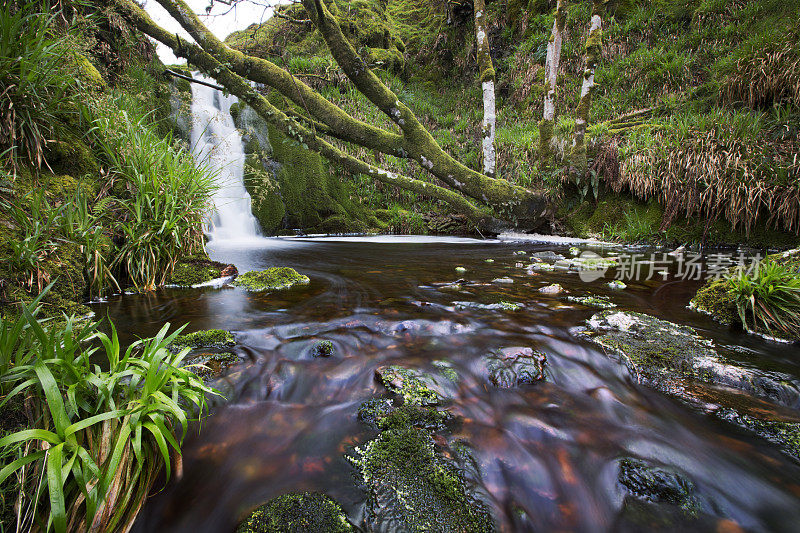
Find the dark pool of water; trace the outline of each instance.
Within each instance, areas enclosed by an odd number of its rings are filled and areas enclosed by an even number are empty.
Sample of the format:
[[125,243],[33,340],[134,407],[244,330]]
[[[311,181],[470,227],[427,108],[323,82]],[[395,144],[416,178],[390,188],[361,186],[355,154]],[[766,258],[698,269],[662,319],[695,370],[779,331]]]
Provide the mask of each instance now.
[[[560,282],[573,296],[591,293],[610,296],[621,308],[640,311],[691,326],[720,345],[745,347],[734,356],[745,366],[800,377],[800,350],[727,330],[685,307],[701,282],[669,278],[628,282],[628,289],[616,292],[605,285],[609,277],[585,284],[574,274],[552,272],[533,275],[515,265],[530,262],[513,252],[551,250],[567,255],[567,246],[430,239],[423,241],[402,238],[369,240],[269,240],[260,245],[212,249],[212,258],[236,264],[241,272],[277,265],[294,267],[312,278],[310,285],[278,293],[252,294],[236,288],[161,291],[150,295],[116,297],[94,309],[114,320],[124,340],[154,334],[166,322],[189,325],[187,331],[221,327],[235,332],[242,361],[215,384],[228,396],[187,440],[184,449],[184,475],[149,500],[136,524],[136,531],[231,532],[240,517],[255,506],[286,491],[321,490],[339,501],[357,524],[365,502],[345,455],[374,435],[355,419],[360,402],[385,392],[374,380],[375,367],[391,362],[428,368],[434,360],[451,360],[463,377],[452,410],[465,419],[458,432],[474,446],[480,477],[478,484],[503,531],[616,530],[624,494],[617,480],[619,458],[634,457],[673,468],[691,479],[705,499],[705,511],[753,530],[800,530],[800,466],[767,442],[636,383],[616,360],[576,336],[574,331],[594,310],[567,302],[564,295],[547,296],[538,292],[539,287]],[[548,354],[548,382],[513,390],[488,388],[475,362],[492,348],[528,346]],[[455,307],[453,301],[524,303],[524,310],[515,312]],[[333,341],[336,355],[327,359],[313,359],[310,347],[322,338]],[[442,290],[435,285],[460,278],[487,284],[465,286],[463,293]],[[491,284],[497,277],[512,277],[514,284]],[[731,524],[719,520],[708,527],[718,530]]]

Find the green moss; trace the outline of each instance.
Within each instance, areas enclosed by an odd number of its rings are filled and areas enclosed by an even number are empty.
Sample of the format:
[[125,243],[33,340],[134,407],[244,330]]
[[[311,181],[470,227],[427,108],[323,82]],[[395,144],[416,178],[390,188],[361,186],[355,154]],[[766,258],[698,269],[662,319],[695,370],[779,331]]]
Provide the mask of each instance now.
[[303,492],[287,494],[274,498],[251,513],[237,528],[237,533],[345,533],[358,531],[349,522],[347,516],[339,504],[324,494]]
[[225,330],[214,329],[210,330],[204,330],[179,336],[173,341],[172,346],[177,347],[202,348],[230,346],[235,344],[234,335],[230,332]]
[[72,135],[64,135],[62,139],[56,140],[48,144],[46,159],[53,171],[57,174],[81,177],[86,176],[96,177],[99,172],[99,165],[94,155],[85,143],[80,139]]
[[312,350],[312,355],[315,357],[330,357],[334,352],[334,344],[330,341],[326,340],[324,341],[320,341],[315,344]]
[[368,524],[380,530],[384,520],[390,520],[394,527],[404,531],[454,531],[486,532],[495,530],[489,511],[480,503],[471,497],[457,467],[435,449],[431,432],[416,425],[418,415],[426,410],[409,407],[399,409],[381,420],[380,424],[383,429],[378,437],[361,448],[356,449],[357,456],[353,461],[368,492],[369,508]]
[[272,267],[262,271],[252,271],[238,276],[232,284],[254,291],[279,290],[289,288],[297,284],[307,284],[311,281],[307,276],[300,274],[295,270],[288,267]]
[[709,280],[705,285],[698,290],[695,296],[691,301],[691,305],[699,311],[707,313],[720,322],[724,324],[731,324],[738,321],[738,316],[734,302],[733,296],[728,292],[729,288],[728,280],[721,278],[719,279]]
[[371,398],[361,403],[359,407],[357,416],[360,421],[375,429],[378,429],[380,421],[388,416],[394,409],[391,400],[383,398]]
[[181,260],[176,264],[172,273],[167,281],[167,285],[175,285],[181,287],[189,287],[210,281],[219,277],[222,269],[227,265],[211,261],[203,257],[190,257]]
[[592,295],[587,296],[569,296],[566,300],[590,307],[601,309],[608,309],[617,307],[617,305],[612,302],[606,297]]
[[77,53],[65,54],[69,63],[68,68],[72,71],[84,90],[93,91],[100,91],[106,88],[106,83],[99,71],[84,54]]
[[418,370],[395,365],[380,367],[376,372],[381,382],[391,391],[402,396],[405,402],[414,405],[436,405],[443,402],[444,398],[441,393],[434,389],[435,384],[433,376],[427,374]]

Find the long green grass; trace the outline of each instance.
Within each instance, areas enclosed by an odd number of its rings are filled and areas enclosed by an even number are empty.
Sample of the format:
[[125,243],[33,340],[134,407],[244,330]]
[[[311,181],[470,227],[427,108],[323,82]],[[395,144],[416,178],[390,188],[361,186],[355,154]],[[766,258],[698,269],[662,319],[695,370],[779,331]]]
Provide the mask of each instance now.
[[38,167],[43,164],[46,145],[60,122],[57,117],[66,107],[75,81],[61,67],[65,51],[60,38],[53,36],[49,26],[58,13],[51,11],[49,2],[24,1],[20,2],[3,2],[0,6],[0,150],[13,149],[13,162],[22,161]]
[[769,333],[774,333],[796,339],[800,331],[800,279],[796,270],[771,260],[766,260],[759,263],[757,270],[751,274],[739,271],[728,278],[729,292],[733,297],[741,321],[747,329]]
[[[38,301],[23,307],[17,320],[0,320],[0,385],[6,393],[0,407],[19,396],[24,396],[33,407],[32,427],[0,438],[1,454],[13,457],[21,444],[28,452],[0,469],[0,485],[13,474],[19,479],[23,502],[20,513],[21,530],[39,529],[60,532],[84,530],[119,531],[128,530],[162,467],[169,480],[173,458],[179,454],[190,420],[202,415],[207,407],[207,397],[215,392],[182,363],[189,349],[176,353],[166,349],[183,328],[169,334],[169,323],[153,338],[138,341],[123,349],[112,323],[110,336],[98,331],[99,322],[80,326],[70,317],[63,325],[51,327],[36,317]],[[89,347],[91,340],[99,340],[102,349]]]

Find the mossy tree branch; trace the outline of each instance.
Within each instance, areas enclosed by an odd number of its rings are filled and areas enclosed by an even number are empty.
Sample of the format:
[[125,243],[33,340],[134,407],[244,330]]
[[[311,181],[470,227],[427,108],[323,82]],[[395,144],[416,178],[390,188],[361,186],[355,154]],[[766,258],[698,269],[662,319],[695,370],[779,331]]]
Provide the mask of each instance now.
[[216,79],[219,83],[245,103],[281,133],[306,147],[354,174],[366,175],[385,183],[431,197],[449,204],[454,210],[467,216],[474,222],[481,224],[491,220],[488,211],[478,207],[462,195],[434,184],[406,177],[375,167],[344,152],[318,136],[312,131],[288,116],[255,90],[247,80],[234,72],[212,54],[193,44],[161,28],[137,5],[131,0],[115,0],[116,4],[123,8],[124,15],[142,31],[171,48],[177,56],[184,58]]
[[468,196],[492,206],[506,218],[517,220],[538,221],[547,213],[548,203],[544,194],[524,189],[504,180],[491,178],[469,168],[454,159],[441,148],[430,133],[419,121],[414,114],[368,67],[344,35],[339,25],[321,0],[301,0],[302,5],[320,32],[334,58],[357,89],[394,122],[403,132],[404,148],[410,157],[420,162],[422,166],[443,182]]

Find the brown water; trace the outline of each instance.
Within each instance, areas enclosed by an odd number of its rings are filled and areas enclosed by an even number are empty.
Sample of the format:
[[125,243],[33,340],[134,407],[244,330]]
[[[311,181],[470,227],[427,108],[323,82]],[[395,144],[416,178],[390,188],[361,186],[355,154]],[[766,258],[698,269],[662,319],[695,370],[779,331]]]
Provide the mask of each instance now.
[[[241,362],[215,384],[227,397],[185,442],[184,475],[149,501],[136,525],[137,531],[214,532],[232,531],[238,519],[259,503],[291,490],[324,491],[342,504],[356,525],[361,522],[365,497],[354,481],[354,471],[343,456],[375,434],[355,418],[360,402],[386,392],[374,379],[375,368],[388,362],[427,368],[436,360],[451,360],[461,376],[452,411],[465,419],[458,432],[473,445],[478,466],[474,481],[503,531],[603,531],[620,529],[619,516],[625,494],[617,480],[620,457],[640,458],[678,471],[696,485],[709,530],[724,531],[731,521],[751,530],[800,531],[800,466],[769,443],[716,418],[635,383],[622,365],[573,333],[595,311],[566,301],[564,295],[545,296],[536,289],[558,281],[574,295],[607,294],[623,309],[638,310],[693,327],[720,345],[745,347],[736,353],[740,365],[800,377],[800,349],[728,331],[685,307],[699,283],[671,279],[630,282],[627,291],[612,291],[602,280],[589,284],[566,272],[531,275],[515,264],[527,261],[513,251],[553,250],[568,256],[566,246],[429,239],[425,242],[399,238],[371,240],[266,240],[262,246],[212,250],[213,259],[235,263],[241,272],[276,265],[292,266],[311,277],[311,285],[278,293],[253,295],[237,288],[161,291],[151,295],[118,297],[95,307],[98,314],[111,316],[125,339],[154,334],[165,322],[190,324],[189,330],[220,328],[235,331]],[[479,357],[497,347],[528,346],[547,353],[548,381],[510,391],[489,387]],[[453,301],[496,303],[502,300],[524,303],[524,310],[515,312],[454,306]],[[325,360],[311,357],[311,346],[321,339],[333,340],[336,355]],[[754,408],[795,419],[800,412],[754,400]],[[441,290],[435,285],[460,278],[486,285],[466,285],[463,293]],[[514,284],[490,284],[491,279],[508,276]],[[467,267],[467,273],[455,273],[455,266]]]

